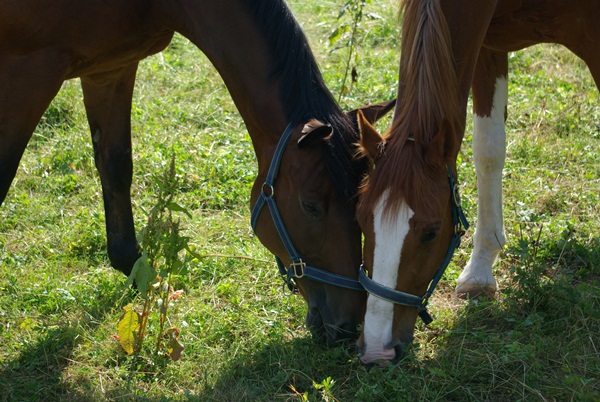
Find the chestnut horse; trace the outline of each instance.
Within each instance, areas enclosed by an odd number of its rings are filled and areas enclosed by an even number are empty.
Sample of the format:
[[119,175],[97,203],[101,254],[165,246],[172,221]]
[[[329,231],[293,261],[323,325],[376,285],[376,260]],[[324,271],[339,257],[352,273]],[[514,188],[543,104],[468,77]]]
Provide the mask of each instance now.
[[390,130],[382,139],[367,122],[361,122],[364,152],[371,157],[376,167],[364,184],[357,212],[365,236],[364,265],[359,278],[369,292],[363,332],[359,342],[362,362],[369,364],[378,361],[397,361],[402,357],[404,348],[412,341],[417,316],[430,320],[426,310],[427,301],[449,262],[467,224],[461,209],[456,184],[456,159],[464,134],[469,90],[472,86],[475,117],[473,139],[473,150],[479,193],[478,224],[471,258],[458,280],[456,292],[472,296],[495,293],[497,287],[491,269],[506,240],[502,218],[501,181],[505,157],[506,138],[504,126],[507,103],[508,53],[539,43],[558,43],[567,47],[587,64],[597,85],[600,86],[600,2],[593,0],[460,0],[405,0],[402,5],[403,19],[398,101]]
[[[298,289],[309,305],[307,324],[314,334],[324,335],[328,343],[355,333],[364,311],[365,296],[356,280],[361,258],[361,233],[355,218],[354,195],[366,168],[365,161],[355,160],[357,133],[355,114],[346,115],[340,110],[324,83],[306,39],[283,0],[197,0],[151,1],[94,0],[80,1],[0,0],[0,201],[4,200],[25,148],[37,123],[65,80],[80,77],[93,145],[95,162],[100,175],[105,209],[108,255],[114,268],[128,274],[139,255],[132,215],[130,188],[132,181],[132,157],[130,115],[136,71],[140,60],[165,48],[176,31],[183,34],[207,55],[222,77],[249,131],[257,158],[259,170],[251,196],[252,205],[260,198],[277,217],[275,221],[259,207],[253,215],[253,225],[261,242],[278,257],[289,286]],[[364,109],[373,122],[389,105]]]

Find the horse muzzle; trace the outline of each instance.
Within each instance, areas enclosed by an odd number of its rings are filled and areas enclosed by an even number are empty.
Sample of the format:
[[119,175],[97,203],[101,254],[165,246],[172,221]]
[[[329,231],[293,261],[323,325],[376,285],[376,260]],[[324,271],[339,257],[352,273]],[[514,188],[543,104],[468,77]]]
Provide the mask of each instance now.
[[359,334],[358,329],[358,322],[351,319],[338,318],[332,319],[335,315],[324,311],[318,307],[310,307],[306,317],[306,324],[314,339],[320,342],[324,342],[329,347],[340,346],[352,341],[356,340]]

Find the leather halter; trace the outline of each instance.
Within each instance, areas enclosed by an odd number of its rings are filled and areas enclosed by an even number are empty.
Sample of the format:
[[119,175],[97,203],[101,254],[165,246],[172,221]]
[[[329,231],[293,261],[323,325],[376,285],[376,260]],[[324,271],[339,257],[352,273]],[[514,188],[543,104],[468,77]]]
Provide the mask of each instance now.
[[317,268],[308,265],[302,260],[294,246],[283,222],[274,198],[275,192],[274,182],[278,174],[283,154],[295,128],[290,124],[286,128],[281,137],[276,148],[273,158],[259,196],[252,210],[251,217],[251,225],[255,233],[258,219],[263,208],[266,204],[270,212],[273,222],[281,240],[289,255],[292,262],[288,268],[286,268],[280,258],[275,256],[279,271],[284,283],[291,292],[295,294],[299,293],[298,288],[296,283],[296,279],[306,277],[327,284],[352,290],[364,291],[364,289],[357,279],[336,274]]
[[380,298],[396,304],[412,307],[417,307],[419,316],[426,325],[434,321],[427,310],[427,305],[430,298],[451,260],[455,250],[459,247],[461,238],[469,227],[467,219],[462,209],[457,184],[451,169],[448,165],[448,173],[450,188],[452,192],[452,210],[454,229],[454,233],[444,260],[430,283],[425,295],[421,297],[389,288],[377,283],[368,277],[363,264],[360,269],[359,274],[359,281],[368,293]]

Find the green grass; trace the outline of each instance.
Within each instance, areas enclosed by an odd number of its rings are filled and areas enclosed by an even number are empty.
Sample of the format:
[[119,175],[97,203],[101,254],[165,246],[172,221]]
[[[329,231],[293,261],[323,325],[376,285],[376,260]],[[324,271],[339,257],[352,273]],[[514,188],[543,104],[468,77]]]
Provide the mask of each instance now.
[[[352,348],[327,349],[313,342],[303,323],[306,310],[302,299],[284,295],[272,258],[250,230],[248,200],[256,166],[248,134],[220,78],[201,53],[178,35],[168,50],[143,62],[138,76],[133,114],[134,148],[134,211],[138,229],[145,223],[143,212],[153,206],[156,180],[176,152],[177,171],[183,183],[177,200],[192,212],[193,219],[180,216],[196,251],[206,257],[191,262],[189,272],[175,282],[187,292],[170,313],[182,330],[181,340],[186,346],[183,359],[173,363],[151,355],[148,349],[138,357],[126,356],[112,337],[122,308],[134,295],[124,287],[125,278],[110,267],[106,256],[102,199],[78,82],[67,82],[48,110],[29,145],[9,194],[0,212],[0,401],[108,400],[281,401],[287,400],[360,401],[591,401],[600,399],[600,152],[600,97],[585,66],[561,47],[539,46],[511,55],[507,162],[505,172],[505,221],[509,240],[495,272],[501,287],[496,301],[460,301],[452,297],[453,286],[472,246],[470,230],[433,299],[431,310],[436,319],[430,327],[418,325],[414,345],[399,367],[368,370],[361,366]],[[341,102],[346,109],[394,97],[398,58],[395,2],[376,0],[366,10],[381,17],[363,20],[357,68],[359,79]],[[345,49],[330,49],[327,37],[340,22],[336,19],[341,3],[328,0],[319,3],[289,2],[307,32],[328,83],[337,97],[344,73]],[[459,170],[464,207],[475,225],[477,199],[469,125],[460,157]]]

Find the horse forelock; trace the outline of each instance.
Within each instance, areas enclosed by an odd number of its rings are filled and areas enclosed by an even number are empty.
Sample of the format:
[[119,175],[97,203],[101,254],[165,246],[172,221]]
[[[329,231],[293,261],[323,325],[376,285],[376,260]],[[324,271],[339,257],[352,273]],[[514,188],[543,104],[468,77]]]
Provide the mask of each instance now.
[[[430,165],[424,156],[422,149],[419,145],[411,141],[406,141],[400,151],[388,146],[384,154],[379,160],[374,170],[363,180],[360,191],[360,202],[361,206],[359,210],[361,220],[370,219],[370,215],[385,192],[387,192],[386,204],[384,206],[384,217],[390,217],[398,213],[403,203],[407,203],[410,208],[415,211],[431,211],[438,207],[439,201],[434,192],[435,175],[439,167]],[[390,156],[393,152],[395,157]]]

